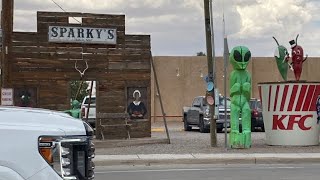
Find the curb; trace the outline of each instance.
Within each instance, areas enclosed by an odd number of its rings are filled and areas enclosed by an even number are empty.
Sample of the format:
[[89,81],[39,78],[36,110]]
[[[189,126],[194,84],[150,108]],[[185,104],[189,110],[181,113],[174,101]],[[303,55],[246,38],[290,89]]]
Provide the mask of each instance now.
[[134,139],[116,140],[104,140],[106,141],[100,140],[94,140],[95,148],[108,148],[123,147],[134,146],[138,146],[152,144],[168,144],[168,139],[152,138],[142,138],[138,139]]
[[[151,132],[165,132],[165,128],[153,128],[152,127]],[[169,129],[169,131],[184,131],[184,129],[182,128],[177,128],[173,129]]]
[[151,154],[129,155],[97,155],[94,159],[96,166],[105,166],[128,165],[145,165],[149,166],[152,165],[175,164],[290,164],[313,163],[320,163],[320,153],[285,153],[275,154],[271,153],[265,154],[252,154],[233,153],[229,154]]
[[165,131],[164,128],[153,128],[152,127],[151,132],[164,132]]

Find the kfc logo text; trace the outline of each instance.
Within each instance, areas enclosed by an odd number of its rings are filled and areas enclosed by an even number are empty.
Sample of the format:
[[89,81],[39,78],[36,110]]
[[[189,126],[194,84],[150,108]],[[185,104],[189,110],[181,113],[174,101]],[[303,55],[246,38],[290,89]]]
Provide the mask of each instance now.
[[[311,128],[312,127],[307,127],[306,128],[305,123],[308,118],[313,119],[313,115],[308,115],[304,116],[300,115],[273,115],[273,125],[272,130],[293,130],[293,128],[294,124],[298,124],[299,128],[304,131],[310,130]],[[286,127],[285,125],[287,124],[282,123],[284,122],[282,121],[286,119],[288,119],[288,123]]]

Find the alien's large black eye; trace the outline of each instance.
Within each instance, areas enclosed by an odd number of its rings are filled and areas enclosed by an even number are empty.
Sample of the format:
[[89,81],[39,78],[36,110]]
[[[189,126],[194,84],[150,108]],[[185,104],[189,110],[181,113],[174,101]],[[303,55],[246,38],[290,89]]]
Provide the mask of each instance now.
[[244,58],[244,62],[248,62],[250,60],[251,56],[251,52],[249,51],[245,54]]
[[234,53],[234,59],[238,62],[242,62],[242,58],[241,53],[237,50],[235,50]]

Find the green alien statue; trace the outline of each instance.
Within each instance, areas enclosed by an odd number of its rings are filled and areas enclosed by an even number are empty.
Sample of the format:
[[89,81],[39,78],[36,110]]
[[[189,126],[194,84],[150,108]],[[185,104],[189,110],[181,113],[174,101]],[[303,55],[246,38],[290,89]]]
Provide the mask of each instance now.
[[80,111],[81,106],[80,102],[76,100],[73,100],[71,104],[72,109],[64,111],[66,113],[75,118],[76,118],[80,119],[81,117],[81,112],[80,114],[81,109]]
[[[231,73],[230,80],[230,84],[231,90],[230,88],[231,106],[231,123],[230,144],[231,148],[251,148],[251,111],[249,103],[251,96],[251,76],[246,69],[251,58],[251,52],[247,47],[243,46],[238,46],[233,48],[231,52],[229,60],[232,65],[234,70]],[[239,127],[240,121],[240,117],[242,122],[242,133]]]

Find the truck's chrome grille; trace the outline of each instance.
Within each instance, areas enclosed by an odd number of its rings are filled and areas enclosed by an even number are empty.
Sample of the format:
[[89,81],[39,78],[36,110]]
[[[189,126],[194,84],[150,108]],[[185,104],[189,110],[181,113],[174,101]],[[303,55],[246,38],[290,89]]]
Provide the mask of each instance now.
[[[225,119],[225,115],[224,114],[220,114],[219,117],[219,119]],[[227,115],[227,119],[230,119],[230,115],[231,114]]]
[[65,167],[62,167],[68,170],[68,176],[66,173],[65,179],[67,179],[71,177],[73,177],[77,180],[89,180],[94,179],[94,165],[93,161],[94,155],[94,150],[95,152],[94,146],[92,142],[92,138],[88,136],[84,137],[80,137],[81,141],[69,141],[71,140],[63,141],[61,143],[62,149],[67,148],[71,150],[70,154],[72,155],[67,157],[63,156],[60,158],[69,158],[70,164],[67,163]]

